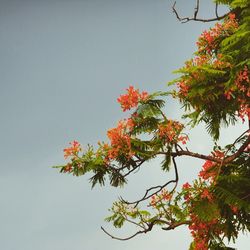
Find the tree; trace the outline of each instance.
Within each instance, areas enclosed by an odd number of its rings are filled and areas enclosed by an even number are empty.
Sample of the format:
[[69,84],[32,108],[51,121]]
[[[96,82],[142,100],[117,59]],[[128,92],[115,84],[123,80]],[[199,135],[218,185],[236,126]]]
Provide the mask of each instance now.
[[[199,0],[197,0],[193,18],[181,18],[173,5],[173,10],[179,20],[183,22],[194,21],[209,21],[222,20],[209,30],[203,32],[196,43],[198,48],[193,58],[187,61],[183,67],[177,71],[179,77],[168,84],[176,87],[168,92],[149,93],[140,91],[131,86],[117,100],[124,112],[131,110],[129,117],[118,122],[118,126],[107,131],[108,143],[99,142],[97,149],[90,145],[84,152],[79,142],[73,141],[68,148],[64,149],[64,157],[70,161],[65,165],[56,166],[63,173],[68,173],[78,176],[88,173],[93,173],[90,179],[93,188],[96,184],[104,185],[108,179],[111,185],[116,187],[125,185],[130,174],[139,170],[143,164],[157,157],[164,157],[161,166],[163,172],[173,170],[175,174],[175,178],[163,184],[148,188],[142,197],[135,201],[127,201],[122,198],[115,202],[110,210],[111,214],[106,220],[113,223],[114,227],[122,227],[125,222],[133,224],[139,230],[127,238],[119,238],[112,235],[103,228],[104,232],[113,238],[120,240],[128,240],[139,234],[146,233],[158,226],[167,231],[186,224],[194,237],[189,249],[201,250],[212,249],[233,249],[225,246],[224,239],[236,241],[238,233],[250,230],[250,130],[242,131],[232,143],[223,147],[218,145],[218,141],[222,124],[229,126],[241,121],[246,123],[250,118],[250,94],[249,71],[250,62],[249,58],[250,50],[250,4],[248,0],[216,0],[216,17],[207,20],[198,18]],[[214,150],[206,155],[191,151],[182,145],[191,143],[185,131],[201,123],[205,123],[208,133],[214,139]],[[192,157],[205,160],[198,177],[192,184],[188,183],[179,188],[178,168],[176,159],[182,156]],[[163,111],[165,96],[177,98],[183,106],[184,112],[183,118],[186,124],[170,119]],[[228,4],[230,12],[222,16],[217,15],[218,4]],[[173,188],[169,190],[169,185],[173,183]]]

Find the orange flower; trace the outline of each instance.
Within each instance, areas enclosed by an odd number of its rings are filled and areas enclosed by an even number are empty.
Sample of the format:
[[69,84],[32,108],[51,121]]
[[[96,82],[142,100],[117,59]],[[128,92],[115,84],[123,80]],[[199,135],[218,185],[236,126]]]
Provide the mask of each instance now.
[[73,146],[70,146],[72,147],[66,148],[63,150],[64,151],[64,155],[65,159],[71,156],[76,156],[82,149],[80,143],[75,140],[69,144]]
[[207,31],[204,31],[199,38],[198,43],[197,41],[198,50],[199,52],[204,51],[209,55],[211,55],[218,45],[218,38],[221,36],[227,36],[238,28],[238,24],[235,18],[235,14],[230,14],[228,19],[225,20],[224,23],[220,24],[221,23],[216,23],[215,26]]
[[127,94],[121,95],[120,96],[117,100],[120,104],[123,110],[123,111],[130,110],[130,109],[135,107],[138,105],[139,101],[145,101],[148,97],[148,93],[146,92],[142,92],[140,95],[138,88],[136,91],[133,86],[129,86],[129,88],[125,90],[127,90]]
[[201,194],[201,198],[206,199],[210,202],[213,200],[213,196],[212,195],[206,187]]
[[233,13],[231,13],[227,16],[229,16],[229,19],[234,20],[235,18],[235,14]]
[[67,172],[71,172],[72,168],[72,165],[71,164],[67,164],[64,169],[65,174]]
[[169,142],[176,142],[180,141],[184,144],[185,144],[187,139],[188,139],[187,136],[179,136],[180,133],[184,126],[180,123],[178,121],[168,120],[167,123],[161,124],[158,127],[158,133],[160,137],[166,139],[168,143]]
[[182,189],[189,189],[191,186],[187,181],[184,185],[183,183]]
[[189,89],[189,87],[186,83],[185,81],[180,81],[182,82],[177,83],[177,87],[179,88],[179,93],[182,97],[186,97],[188,93]]
[[206,180],[210,178],[213,180],[216,175],[216,173],[213,169],[216,164],[214,162],[207,160],[202,167],[202,169],[199,173],[199,175],[202,179]]
[[236,214],[239,212],[239,208],[237,206],[233,205],[230,206],[230,207],[233,213]]
[[107,135],[110,141],[111,146],[108,151],[108,160],[114,159],[118,157],[118,156],[122,154],[129,158],[132,157],[133,153],[131,150],[131,139],[129,133],[133,129],[134,125],[134,121],[130,118],[129,119],[120,121],[117,127],[112,129],[108,130]]

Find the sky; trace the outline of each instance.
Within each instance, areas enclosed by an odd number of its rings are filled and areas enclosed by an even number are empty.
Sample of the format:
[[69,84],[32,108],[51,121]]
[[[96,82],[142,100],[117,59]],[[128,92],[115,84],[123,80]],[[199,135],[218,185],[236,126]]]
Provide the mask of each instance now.
[[[149,92],[168,89],[166,83],[176,77],[172,71],[182,66],[195,50],[195,42],[199,34],[211,24],[195,23],[180,24],[170,9],[174,1],[165,0],[42,0],[0,0],[0,113],[1,117],[0,130],[0,222],[0,249],[9,250],[99,250],[103,249],[116,250],[187,249],[191,239],[188,231],[184,226],[168,233],[158,229],[129,241],[123,242],[113,240],[101,231],[100,226],[104,226],[115,236],[128,236],[134,232],[135,228],[114,229],[102,220],[109,214],[108,210],[120,194],[129,199],[140,197],[145,189],[151,185],[166,182],[174,173],[163,174],[159,169],[159,161],[152,162],[129,180],[129,185],[122,189],[108,187],[91,189],[87,176],[81,177],[60,174],[50,166],[64,164],[63,151],[70,141],[77,140],[84,145],[91,144],[96,145],[97,141],[106,140],[106,131],[115,126],[118,120],[125,117],[115,99],[130,85]],[[195,151],[206,153],[211,151],[212,143],[202,125],[190,133],[190,148]],[[180,184],[194,179],[203,162],[185,158],[179,160]],[[223,130],[221,144],[230,143],[247,126],[239,124],[235,128]],[[181,116],[180,104],[168,99],[164,110],[167,116],[173,119]],[[177,0],[177,7],[182,15],[189,15],[193,13],[193,1]],[[213,10],[212,4],[207,1],[202,1],[201,16],[210,16]],[[235,246],[241,250],[247,250],[248,236],[241,236]]]

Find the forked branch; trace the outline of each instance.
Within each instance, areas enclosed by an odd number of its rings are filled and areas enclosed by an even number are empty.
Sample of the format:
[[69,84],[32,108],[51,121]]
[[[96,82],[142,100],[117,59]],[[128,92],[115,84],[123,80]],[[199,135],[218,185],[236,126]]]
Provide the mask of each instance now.
[[102,227],[101,226],[102,231],[113,239],[123,241],[129,240],[140,234],[145,233],[147,233],[152,230],[155,224],[159,222],[162,223],[164,223],[168,225],[167,227],[162,227],[162,230],[171,230],[182,225],[186,225],[190,224],[190,221],[173,222],[171,223],[160,219],[156,219],[149,223],[147,223],[147,228],[144,229],[146,230],[142,230],[138,231],[132,235],[124,238],[117,237],[113,235],[108,232]]
[[198,13],[199,11],[200,5],[200,1],[198,0],[196,0],[196,5],[194,9],[194,13],[193,17],[180,17],[180,16],[176,9],[176,0],[174,3],[172,7],[172,9],[177,19],[182,23],[186,23],[190,21],[208,22],[216,21],[220,20],[224,18],[230,14],[230,12],[227,13],[221,16],[218,15],[218,4],[215,5],[215,13],[216,17],[212,18],[205,19],[201,18],[197,18]]
[[119,241],[124,241],[129,240],[140,234],[145,233],[146,233],[152,230],[153,227],[155,222],[150,222],[152,223],[149,223],[147,228],[144,229],[146,230],[142,230],[138,231],[132,235],[124,238],[122,238],[114,236],[108,232],[102,227],[101,226],[102,231],[112,238],[112,239],[121,240]]
[[[136,208],[140,202],[144,201],[157,194],[164,188],[168,186],[169,184],[174,183],[175,183],[174,187],[170,192],[170,194],[173,193],[177,186],[179,178],[178,173],[177,165],[175,161],[175,157],[172,157],[172,160],[174,165],[175,175],[175,179],[173,179],[169,181],[162,185],[155,186],[148,189],[146,191],[143,197],[140,199],[136,201],[132,202],[125,201],[125,200],[121,198],[121,200],[125,203],[129,205],[133,205],[134,204]],[[152,191],[154,192],[151,192]]]

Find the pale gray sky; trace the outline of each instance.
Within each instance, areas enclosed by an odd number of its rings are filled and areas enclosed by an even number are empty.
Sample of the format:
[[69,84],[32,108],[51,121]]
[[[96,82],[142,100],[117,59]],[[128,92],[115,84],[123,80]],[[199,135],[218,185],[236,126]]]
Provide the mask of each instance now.
[[[166,82],[175,77],[171,72],[181,66],[194,52],[197,36],[209,25],[198,23],[179,24],[171,11],[171,0],[16,0],[0,0],[0,113],[1,117],[0,130],[0,171],[0,250],[99,250],[103,249],[118,250],[186,249],[190,241],[189,233],[184,227],[167,233],[157,229],[152,232],[127,242],[114,241],[101,232],[100,225],[105,225],[115,234],[121,236],[130,234],[132,229],[114,230],[103,222],[103,218],[108,215],[108,209],[117,196],[122,194],[126,197],[140,197],[144,188],[159,182],[163,183],[171,174],[162,175],[156,161],[143,169],[142,173],[132,177],[128,187],[124,189],[104,188],[97,188],[91,191],[87,176],[79,178],[60,174],[49,166],[64,163],[62,149],[67,146],[69,141],[76,139],[84,144],[105,140],[107,129],[116,125],[118,119],[124,117],[115,99],[131,84],[147,92],[166,90]],[[194,178],[203,162],[184,159],[179,161],[181,183]],[[201,127],[190,134],[194,141],[191,147],[194,151],[206,152],[212,147]],[[166,105],[166,114],[172,118],[180,116],[179,107],[175,102],[169,101]],[[183,15],[192,13],[193,1],[178,0],[178,7]],[[225,131],[225,138],[229,143],[242,127]],[[203,15],[208,15],[212,12],[210,1],[203,1]],[[247,250],[247,237],[242,237],[238,243],[238,249]]]

